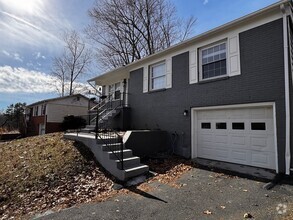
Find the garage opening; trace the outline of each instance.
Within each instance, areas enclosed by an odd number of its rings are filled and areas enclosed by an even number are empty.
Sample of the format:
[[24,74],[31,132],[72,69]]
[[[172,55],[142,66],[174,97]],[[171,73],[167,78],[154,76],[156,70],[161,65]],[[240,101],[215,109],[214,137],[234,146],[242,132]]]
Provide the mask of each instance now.
[[193,147],[192,149],[194,158],[201,158],[234,163],[258,167],[276,170],[276,144],[274,116],[273,104],[264,106],[260,103],[261,107],[255,104],[251,106],[239,106],[199,108],[192,109],[193,118],[192,116]]

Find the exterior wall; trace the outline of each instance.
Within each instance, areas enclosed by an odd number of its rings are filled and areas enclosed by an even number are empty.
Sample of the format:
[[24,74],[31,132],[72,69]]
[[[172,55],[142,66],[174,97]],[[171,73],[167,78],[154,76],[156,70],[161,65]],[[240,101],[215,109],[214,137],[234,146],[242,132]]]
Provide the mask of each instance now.
[[[276,102],[277,130],[277,138],[279,162],[279,168],[280,172],[284,172],[285,166],[284,158],[285,146],[285,114],[284,73],[282,23],[282,19],[277,20],[243,32],[239,33],[241,75],[223,78],[218,80],[189,84],[189,52],[172,57],[172,88],[155,92],[143,93],[143,68],[138,69],[130,73],[129,87],[129,103],[131,107],[131,129],[161,129],[169,132],[170,140],[169,147],[173,142],[177,154],[187,157],[191,157],[191,122],[190,109],[193,107],[200,107],[249,103],[268,102]],[[188,110],[188,116],[183,116],[184,110]]]
[[51,133],[62,131],[63,131],[62,127],[61,126],[62,123],[48,123],[47,121],[46,126],[46,134]]
[[78,98],[74,96],[75,97],[70,97],[66,99],[56,100],[49,103],[47,103],[47,122],[54,123],[60,123],[64,120],[64,116],[71,115],[87,115],[88,113],[88,100],[84,98],[79,97],[79,100]]
[[27,136],[30,136],[39,135],[39,126],[40,124],[44,124],[45,122],[45,116],[33,116],[28,123],[27,134]]

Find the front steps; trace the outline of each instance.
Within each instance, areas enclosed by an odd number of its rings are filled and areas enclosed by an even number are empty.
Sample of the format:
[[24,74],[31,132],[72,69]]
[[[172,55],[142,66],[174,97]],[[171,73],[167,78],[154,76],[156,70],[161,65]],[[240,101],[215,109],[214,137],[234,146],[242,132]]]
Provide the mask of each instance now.
[[[112,109],[99,116],[100,117],[99,122],[99,126],[101,126],[102,127],[104,123],[105,123],[109,120],[110,120],[120,113],[120,109]],[[81,130],[82,132],[89,133],[95,131],[96,124],[96,120],[92,120],[94,121],[91,121],[91,124],[86,126],[86,127]]]
[[[119,180],[122,181],[126,181],[131,178],[137,176],[141,175],[149,171],[149,167],[140,163],[140,158],[133,155],[131,149],[122,149],[123,157],[123,170],[120,169],[122,165],[120,161],[115,154],[118,153],[119,157],[122,150],[115,150],[113,153],[100,139],[96,140],[94,134],[88,133],[87,134],[81,133],[68,133],[64,135],[64,138],[72,140],[79,141],[86,145],[93,153],[98,162],[109,172]],[[119,144],[113,144],[113,148],[114,146]]]

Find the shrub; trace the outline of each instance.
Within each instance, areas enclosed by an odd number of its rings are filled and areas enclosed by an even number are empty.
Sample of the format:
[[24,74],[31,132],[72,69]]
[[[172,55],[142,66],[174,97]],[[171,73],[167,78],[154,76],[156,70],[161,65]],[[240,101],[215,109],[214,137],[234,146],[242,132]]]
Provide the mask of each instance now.
[[86,120],[83,118],[79,116],[75,116],[71,115],[69,116],[65,116],[63,121],[62,123],[62,127],[64,130],[73,129],[77,129],[82,128],[86,126]]

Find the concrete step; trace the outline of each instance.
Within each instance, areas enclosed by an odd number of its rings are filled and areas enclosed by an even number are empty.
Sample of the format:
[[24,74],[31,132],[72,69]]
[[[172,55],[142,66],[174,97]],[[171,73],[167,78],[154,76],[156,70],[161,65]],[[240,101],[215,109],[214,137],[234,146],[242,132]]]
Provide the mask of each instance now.
[[[110,151],[108,152],[109,158],[114,160],[117,159],[116,154],[120,159],[121,155],[121,150],[119,150],[112,152]],[[124,149],[123,152],[123,157],[124,159],[128,158],[133,157],[132,150],[130,149]]]
[[[102,144],[102,146],[101,146],[103,151],[117,151],[121,149],[121,144],[119,143],[113,143],[115,144],[111,144],[105,145],[107,144]],[[125,149],[124,147],[123,145],[123,149]]]
[[94,131],[94,129],[88,128],[84,128],[80,130],[82,131],[80,132],[89,133],[91,132]]
[[141,175],[149,171],[149,167],[147,165],[139,164],[140,165],[131,168],[125,169],[125,178],[127,179],[137,176]]
[[[140,158],[135,156],[131,157],[128,158],[124,159],[123,160],[123,169],[129,169],[139,165],[140,163]],[[122,162],[119,160],[115,160],[116,164],[117,164],[117,168],[120,169],[122,168]]]
[[95,129],[96,125],[94,124],[90,124],[92,125],[87,125],[86,128],[93,129]]

